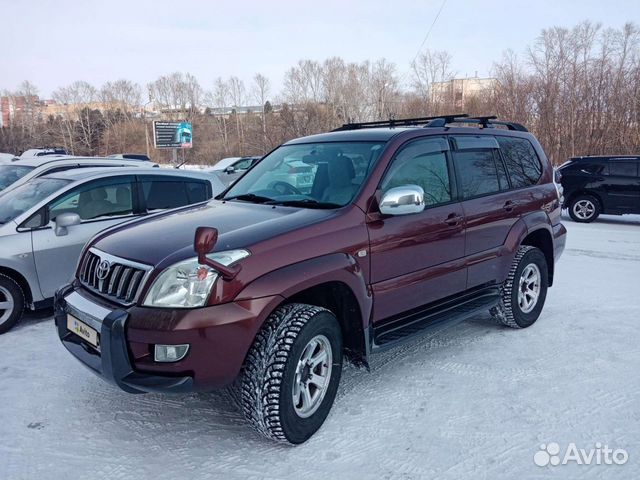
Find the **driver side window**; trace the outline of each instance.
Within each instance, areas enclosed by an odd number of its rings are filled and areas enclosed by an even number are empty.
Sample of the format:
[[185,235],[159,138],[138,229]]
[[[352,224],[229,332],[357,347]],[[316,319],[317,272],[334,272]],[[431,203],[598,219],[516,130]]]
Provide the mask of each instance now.
[[382,182],[381,186],[383,195],[391,188],[409,185],[417,185],[423,188],[425,203],[427,207],[450,202],[452,198],[452,192],[446,152],[449,150],[447,139],[440,137],[412,141],[398,153]]
[[49,219],[53,220],[61,213],[77,213],[83,221],[97,219],[103,217],[125,216],[133,213],[132,181],[130,177],[101,180],[88,183],[75,188],[53,202],[49,206]]

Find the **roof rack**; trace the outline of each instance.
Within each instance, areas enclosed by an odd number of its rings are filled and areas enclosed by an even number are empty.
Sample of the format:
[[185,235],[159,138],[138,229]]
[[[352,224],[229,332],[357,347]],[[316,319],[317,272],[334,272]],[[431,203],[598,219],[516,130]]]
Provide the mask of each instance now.
[[[342,126],[332,130],[334,132],[352,130],[371,128],[376,128],[389,127],[391,128],[403,126],[411,126],[428,125],[432,120],[443,118],[443,116],[434,116],[430,117],[423,117],[399,119],[391,118],[388,120],[355,123],[351,122],[342,125]],[[463,118],[468,117],[468,114],[447,115],[446,118]]]
[[470,117],[468,114],[463,116],[442,116],[434,119],[424,126],[428,128],[444,127],[452,123],[464,123],[479,124],[481,128],[493,128],[498,125],[500,126],[504,126],[509,130],[527,132],[529,131],[521,124],[514,122],[498,121],[496,116],[480,116]]
[[529,131],[522,125],[515,122],[498,121],[496,116],[479,116],[471,117],[467,114],[453,114],[451,115],[442,115],[429,117],[425,117],[398,119],[391,118],[388,120],[354,123],[347,123],[333,130],[333,132],[371,128],[395,127],[408,126],[422,126],[429,128],[445,127],[450,124],[455,123],[462,123],[477,124],[482,128],[493,128],[496,126],[503,126],[510,130],[526,132]]

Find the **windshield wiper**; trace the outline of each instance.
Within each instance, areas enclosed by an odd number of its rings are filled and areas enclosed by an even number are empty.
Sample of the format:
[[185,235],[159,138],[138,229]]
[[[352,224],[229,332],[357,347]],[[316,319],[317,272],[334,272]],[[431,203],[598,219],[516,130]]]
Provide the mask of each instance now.
[[281,200],[283,201],[273,200],[266,203],[270,205],[293,206],[297,206],[309,208],[337,208],[343,206],[335,203],[325,202],[320,202],[316,200],[312,199],[301,199],[297,200]]
[[234,196],[221,199],[225,201],[228,200],[235,200],[248,201],[254,203],[264,203],[273,201],[273,199],[269,197],[252,194],[242,194]]

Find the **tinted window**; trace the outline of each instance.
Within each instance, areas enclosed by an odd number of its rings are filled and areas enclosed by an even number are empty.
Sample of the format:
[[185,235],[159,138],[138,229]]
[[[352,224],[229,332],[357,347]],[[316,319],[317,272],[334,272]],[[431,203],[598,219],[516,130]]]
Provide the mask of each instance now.
[[520,188],[536,184],[542,173],[542,167],[539,159],[531,143],[525,139],[509,137],[497,137],[498,142],[510,177],[513,188]]
[[457,151],[453,152],[454,159],[459,175],[461,192],[464,198],[469,198],[500,191],[500,182],[494,154],[492,150],[485,150],[481,151]]
[[187,194],[189,203],[197,203],[205,201],[210,198],[207,191],[207,185],[203,182],[186,182]]
[[451,189],[446,154],[448,147],[447,141],[442,138],[431,138],[426,140],[421,140],[412,142],[401,150],[393,162],[381,185],[383,193],[392,188],[409,185],[417,185],[423,188],[425,195],[425,202],[427,206],[445,203],[451,201]]
[[608,167],[609,175],[622,176],[630,177],[634,177],[638,175],[638,166],[637,162],[625,161],[610,161]]
[[60,213],[77,213],[82,220],[91,220],[103,217],[129,215],[133,213],[132,202],[132,185],[130,176],[89,182],[73,189],[49,205],[49,218],[53,221]]
[[155,179],[148,179],[143,180],[142,185],[143,193],[147,208],[147,211],[161,210],[180,207],[190,204],[189,198],[186,187],[185,182],[181,180],[172,180],[166,177],[162,177]]

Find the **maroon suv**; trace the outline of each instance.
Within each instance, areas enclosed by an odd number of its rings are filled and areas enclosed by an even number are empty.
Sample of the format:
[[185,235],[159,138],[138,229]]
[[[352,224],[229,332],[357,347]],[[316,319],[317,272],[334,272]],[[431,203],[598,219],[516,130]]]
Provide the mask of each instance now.
[[[365,366],[371,354],[414,336],[488,311],[509,327],[526,328],[539,318],[567,233],[560,221],[559,197],[550,163],[536,139],[519,124],[495,121],[495,117],[450,116],[345,125],[334,132],[292,140],[273,151],[244,174],[232,187],[213,201],[121,225],[97,235],[86,246],[73,283],[61,289],[56,296],[56,324],[61,341],[70,352],[93,371],[128,392],[191,392],[230,386],[251,426],[271,438],[298,444],[308,439],[324,422],[336,395],[344,357]],[[309,165],[297,178],[290,165]]]

